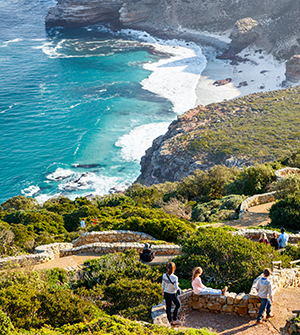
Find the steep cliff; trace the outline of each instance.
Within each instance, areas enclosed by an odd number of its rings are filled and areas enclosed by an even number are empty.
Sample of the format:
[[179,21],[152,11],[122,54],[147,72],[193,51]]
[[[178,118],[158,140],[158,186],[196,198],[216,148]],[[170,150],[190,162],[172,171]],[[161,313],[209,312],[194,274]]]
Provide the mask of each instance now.
[[260,34],[257,40],[257,44],[277,55],[289,57],[300,52],[299,42],[300,22],[300,8],[298,0],[214,0],[177,0],[173,1],[167,0],[158,1],[152,0],[129,0],[125,2],[121,0],[58,0],[57,5],[49,10],[46,20],[46,27],[50,28],[55,26],[74,27],[83,26],[98,23],[110,23],[114,27],[122,27],[140,29],[166,36],[178,27],[199,30],[219,31],[231,29],[236,21],[249,17],[259,22]]
[[136,181],[148,185],[168,181],[175,181],[189,175],[196,169],[205,170],[217,164],[225,164],[229,166],[240,166],[271,161],[287,156],[299,148],[300,107],[300,85],[290,89],[261,93],[257,93],[232,100],[198,107],[178,116],[177,120],[172,122],[166,134],[155,139],[151,148],[147,150],[141,161],[141,174]]

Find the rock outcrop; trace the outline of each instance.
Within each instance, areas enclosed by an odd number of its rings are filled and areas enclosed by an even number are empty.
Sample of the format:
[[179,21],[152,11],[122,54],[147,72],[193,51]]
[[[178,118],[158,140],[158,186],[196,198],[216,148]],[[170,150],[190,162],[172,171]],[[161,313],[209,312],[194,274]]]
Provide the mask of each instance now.
[[230,37],[232,40],[228,49],[218,58],[225,59],[231,59],[235,58],[235,55],[241,52],[245,48],[257,40],[260,34],[259,29],[260,31],[259,23],[251,18],[245,18],[236,22],[230,35]]
[[[74,27],[90,25],[98,23],[109,23],[114,27],[123,27],[144,30],[167,37],[174,37],[173,33],[179,26],[183,30],[187,28],[199,31],[206,30],[218,32],[230,29],[236,24],[232,34],[233,42],[231,50],[239,50],[242,46],[254,41],[263,48],[279,56],[285,55],[292,52],[294,54],[300,52],[299,36],[300,28],[300,7],[297,0],[267,0],[263,1],[255,0],[217,0],[213,1],[203,0],[197,0],[193,1],[181,0],[170,2],[165,0],[161,1],[147,0],[98,0],[58,0],[57,5],[49,10],[46,20],[46,27],[50,28],[58,26],[69,27]],[[257,29],[259,26],[259,35]]]
[[286,74],[285,72],[286,77],[286,81],[292,83],[296,83],[300,81],[300,55],[294,55],[286,64]]

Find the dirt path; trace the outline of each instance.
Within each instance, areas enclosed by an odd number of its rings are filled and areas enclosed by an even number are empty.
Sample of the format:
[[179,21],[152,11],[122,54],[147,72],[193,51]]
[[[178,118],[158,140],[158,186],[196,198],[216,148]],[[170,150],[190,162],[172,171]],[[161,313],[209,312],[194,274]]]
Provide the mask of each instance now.
[[232,335],[236,334],[243,335],[263,335],[280,334],[280,328],[285,326],[286,319],[292,316],[292,310],[300,310],[300,287],[297,288],[284,288],[275,294],[274,302],[272,306],[272,312],[275,313],[275,317],[270,319],[262,324],[256,325],[256,319],[252,318],[221,314],[215,314],[207,312],[193,311],[187,314],[184,323],[184,327],[201,328],[205,327],[212,331],[216,332],[220,335]]
[[241,229],[242,228],[248,228],[248,227],[261,225],[264,226],[270,223],[271,221],[268,215],[269,215],[269,210],[274,203],[275,202],[270,202],[272,203],[268,203],[256,206],[249,208],[247,212],[245,212],[242,218],[237,220],[227,221],[222,223],[210,224],[210,226],[219,227],[225,226],[230,226],[232,227]]
[[[56,267],[63,268],[67,270],[75,270],[82,267],[84,262],[89,259],[92,259],[99,258],[104,255],[100,254],[87,253],[83,253],[81,254],[63,257],[61,258],[57,258],[51,261],[33,266],[33,270],[46,269],[48,269]],[[158,264],[162,264],[166,263],[171,260],[174,256],[156,256],[154,260],[148,264],[150,264],[154,265]]]

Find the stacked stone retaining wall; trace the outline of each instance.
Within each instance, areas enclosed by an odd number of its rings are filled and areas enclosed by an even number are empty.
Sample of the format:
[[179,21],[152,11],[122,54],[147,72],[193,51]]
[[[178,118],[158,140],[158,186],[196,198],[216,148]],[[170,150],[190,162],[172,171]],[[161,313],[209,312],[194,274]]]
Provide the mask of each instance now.
[[18,256],[14,257],[8,257],[0,259],[0,267],[1,269],[9,267],[13,267],[24,266],[34,265],[47,262],[54,259],[54,258],[59,256],[60,249],[68,248],[72,247],[72,243],[53,243],[55,244],[44,245],[40,246],[35,249],[35,254],[23,255]]
[[[192,310],[206,311],[208,312],[228,314],[243,316],[250,315],[248,316],[256,317],[260,306],[260,301],[255,287],[257,282],[261,276],[256,278],[253,284],[249,294],[243,293],[237,294],[232,292],[228,293],[224,296],[204,295],[195,295],[192,290],[185,290],[183,294],[180,296],[181,306],[181,312]],[[272,284],[274,293],[282,287],[300,287],[300,266],[292,269],[275,270],[270,278]],[[152,316],[154,324],[161,324],[168,325],[168,321],[166,317],[164,302],[152,308]]]
[[[98,242],[100,243],[92,243],[90,244],[68,249],[60,250],[60,257],[63,257],[76,254],[90,252],[88,253],[103,254],[121,252],[131,249],[133,249],[141,253],[144,247],[144,244],[136,242],[112,243]],[[181,255],[181,247],[178,245],[152,245],[152,249],[156,255]]]
[[275,197],[274,196],[275,192],[271,192],[267,193],[254,195],[244,200],[241,205],[239,214],[239,218],[242,218],[244,214],[248,209],[248,208],[259,205],[275,201]]
[[[261,234],[265,233],[268,239],[270,239],[273,237],[273,233],[276,232],[278,236],[281,234],[276,231],[263,229],[241,229],[233,233],[234,235],[238,235],[243,236],[254,241],[258,241],[261,235]],[[288,233],[289,237],[288,243],[295,244],[296,244],[300,242],[300,233],[296,234],[294,234]]]
[[286,321],[285,327],[281,327],[280,330],[280,335],[293,335],[300,334],[300,317],[296,314],[294,315],[288,319]]
[[122,242],[136,242],[146,240],[154,240],[156,239],[146,233],[124,230],[116,230],[114,231],[92,232],[85,233],[73,242],[73,247],[78,247],[80,246],[98,242],[105,242],[109,243]]

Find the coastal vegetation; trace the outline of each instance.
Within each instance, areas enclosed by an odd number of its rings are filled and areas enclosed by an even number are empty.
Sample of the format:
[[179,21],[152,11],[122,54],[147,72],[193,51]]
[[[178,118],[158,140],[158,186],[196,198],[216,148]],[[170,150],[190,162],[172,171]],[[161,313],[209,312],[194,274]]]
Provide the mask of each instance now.
[[[291,160],[298,166],[296,155],[271,163],[259,164],[241,169],[219,165],[207,171],[198,171],[178,182],[169,182],[148,187],[135,183],[123,193],[89,199],[82,197],[73,200],[63,197],[53,198],[40,205],[33,199],[22,196],[15,196],[0,205],[0,250],[2,257],[32,252],[37,245],[58,242],[70,242],[84,232],[110,230],[130,230],[148,233],[163,243],[176,243],[182,246],[183,255],[174,258],[182,289],[191,286],[191,274],[193,267],[201,265],[203,269],[203,279],[207,285],[216,288],[227,286],[231,292],[248,292],[253,281],[265,267],[270,267],[272,261],[281,260],[286,267],[289,261],[299,258],[298,248],[290,246],[282,253],[277,253],[273,248],[262,243],[256,243],[234,234],[234,230],[229,227],[219,228],[201,227],[201,222],[212,222],[236,219],[240,203],[249,196],[275,189],[278,201],[270,209],[271,226],[279,227],[283,223],[289,230],[298,230],[300,225],[299,177],[292,177],[280,182],[275,181],[275,171]],[[184,330],[164,329],[146,322],[151,321],[151,307],[161,301],[161,279],[166,266],[150,266],[140,262],[137,252],[129,250],[123,253],[106,255],[93,260],[86,261],[83,268],[75,273],[59,269],[43,271],[33,271],[29,267],[16,270],[7,268],[0,273],[0,334],[101,334],[122,332],[136,334],[190,334],[209,335],[209,330]],[[84,217],[86,222],[86,228],[80,228],[80,221]]]
[[264,93],[263,94],[257,93],[232,100],[210,105],[203,107],[198,107],[199,111],[195,116],[200,121],[198,126],[191,132],[177,137],[177,141],[188,151],[194,156],[199,156],[204,153],[209,155],[215,157],[216,161],[221,161],[229,155],[232,155],[245,158],[253,162],[260,162],[273,161],[285,157],[298,150],[299,144],[299,124],[297,121],[300,111],[299,107],[300,101],[299,95],[300,91],[300,87],[298,87]]

